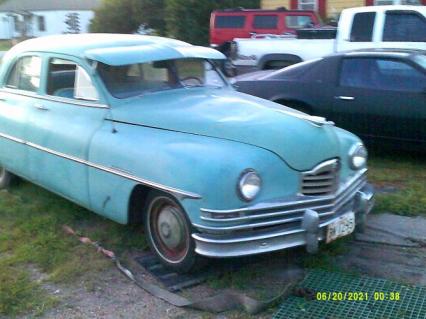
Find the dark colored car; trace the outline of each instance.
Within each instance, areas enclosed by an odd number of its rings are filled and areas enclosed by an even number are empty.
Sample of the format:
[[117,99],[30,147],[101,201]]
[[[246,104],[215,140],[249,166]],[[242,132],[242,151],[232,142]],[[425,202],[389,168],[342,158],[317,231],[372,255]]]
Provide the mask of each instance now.
[[249,38],[255,34],[296,34],[297,29],[308,27],[318,26],[320,21],[315,12],[303,10],[288,10],[283,7],[275,10],[247,9],[238,8],[234,9],[216,10],[211,13],[210,26],[210,40],[211,46],[215,47],[222,51],[226,51],[225,46],[235,38]]
[[378,142],[383,145],[387,142],[393,146],[426,150],[426,52],[418,50],[380,50],[376,49],[342,53],[315,60],[304,62],[276,71],[262,71],[237,77],[234,82],[239,91],[277,102],[312,115],[324,116],[339,126],[356,133],[367,142]]

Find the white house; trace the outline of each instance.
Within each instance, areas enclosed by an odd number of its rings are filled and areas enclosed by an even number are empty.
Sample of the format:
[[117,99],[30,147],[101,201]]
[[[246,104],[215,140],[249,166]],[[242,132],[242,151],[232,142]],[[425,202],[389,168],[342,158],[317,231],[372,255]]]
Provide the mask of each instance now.
[[8,0],[0,4],[0,39],[11,39],[19,37],[36,37],[46,35],[68,33],[83,33],[88,32],[90,21],[94,15],[94,9],[100,4],[101,0]]

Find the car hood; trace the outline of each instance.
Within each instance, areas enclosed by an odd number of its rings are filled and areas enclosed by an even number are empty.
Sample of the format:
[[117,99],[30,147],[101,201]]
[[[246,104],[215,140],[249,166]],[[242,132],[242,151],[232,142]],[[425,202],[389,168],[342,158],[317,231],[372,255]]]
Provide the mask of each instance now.
[[199,135],[235,141],[252,145],[266,149],[281,157],[291,168],[298,170],[306,170],[310,169],[322,161],[339,156],[339,145],[334,126],[319,119],[269,101],[227,89],[190,88],[152,93],[129,100],[112,108],[111,120],[119,122]]

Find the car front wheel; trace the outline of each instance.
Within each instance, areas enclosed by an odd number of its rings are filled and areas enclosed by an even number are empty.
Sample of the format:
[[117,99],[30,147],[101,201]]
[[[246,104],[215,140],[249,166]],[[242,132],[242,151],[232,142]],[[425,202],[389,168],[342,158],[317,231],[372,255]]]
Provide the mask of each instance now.
[[4,167],[0,166],[0,189],[4,189],[8,188],[13,180],[14,176],[13,174],[7,171]]
[[177,201],[172,196],[155,191],[148,195],[144,217],[144,226],[150,248],[159,258],[162,263],[167,267],[182,273],[188,272],[199,266],[199,258],[195,252],[195,243],[191,236],[191,225],[183,209]]

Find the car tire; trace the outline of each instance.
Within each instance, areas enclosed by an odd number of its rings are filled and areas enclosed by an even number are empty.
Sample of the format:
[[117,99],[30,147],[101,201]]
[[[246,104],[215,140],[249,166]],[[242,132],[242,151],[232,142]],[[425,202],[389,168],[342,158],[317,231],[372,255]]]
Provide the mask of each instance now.
[[195,243],[192,237],[192,228],[188,218],[183,208],[173,196],[157,191],[151,191],[147,197],[144,212],[144,227],[148,243],[152,251],[166,267],[180,273],[186,273],[199,268],[203,265],[203,258],[195,253]]
[[15,177],[14,175],[1,166],[0,167],[0,189],[7,189],[12,183]]

